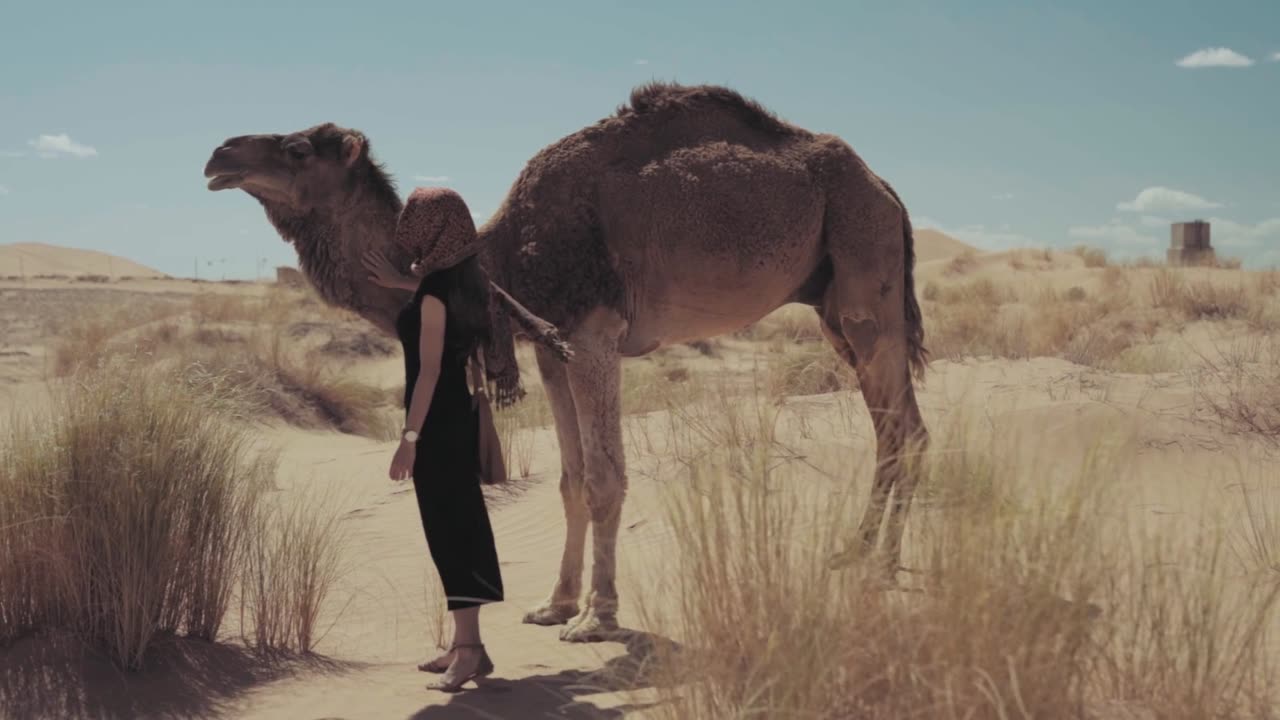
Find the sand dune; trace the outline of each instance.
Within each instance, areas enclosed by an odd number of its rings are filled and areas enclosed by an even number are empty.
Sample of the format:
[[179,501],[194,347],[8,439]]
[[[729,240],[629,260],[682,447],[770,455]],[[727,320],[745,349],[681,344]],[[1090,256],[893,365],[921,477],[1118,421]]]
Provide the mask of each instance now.
[[914,228],[915,249],[918,263],[928,262],[943,259],[948,259],[967,251],[978,252],[976,248],[937,230],[925,228]]
[[62,275],[73,277],[88,275],[99,275],[111,278],[131,277],[136,278],[161,278],[169,276],[144,265],[110,254],[92,250],[79,249],[36,243],[0,244],[0,278],[24,276],[28,278],[44,275]]

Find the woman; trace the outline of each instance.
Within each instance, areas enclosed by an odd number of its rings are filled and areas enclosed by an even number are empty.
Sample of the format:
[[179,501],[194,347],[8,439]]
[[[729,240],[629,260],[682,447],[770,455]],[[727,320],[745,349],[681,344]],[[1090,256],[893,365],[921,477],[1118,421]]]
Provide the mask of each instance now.
[[[444,654],[418,666],[421,671],[443,673],[442,679],[427,686],[453,693],[469,680],[489,675],[495,669],[480,638],[479,607],[503,600],[503,588],[493,535],[479,481],[478,424],[466,378],[467,368],[483,348],[489,348],[495,333],[511,332],[508,326],[496,327],[490,318],[504,318],[503,311],[541,323],[497,288],[493,291],[476,255],[479,249],[470,211],[460,196],[444,188],[415,188],[396,224],[396,241],[415,258],[414,271],[422,275],[421,281],[401,274],[377,251],[363,257],[373,281],[384,286],[416,291],[397,319],[397,331],[404,350],[406,425],[388,473],[393,480],[413,479],[429,551],[442,581],[454,627],[453,644]],[[564,358],[566,349],[550,326],[542,324],[540,340],[553,344]],[[507,305],[495,313],[494,301]]]

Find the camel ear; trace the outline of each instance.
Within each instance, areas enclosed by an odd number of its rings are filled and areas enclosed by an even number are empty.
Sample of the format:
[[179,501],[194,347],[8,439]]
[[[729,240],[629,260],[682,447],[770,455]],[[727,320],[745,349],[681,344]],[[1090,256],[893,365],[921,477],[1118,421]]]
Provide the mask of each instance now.
[[365,154],[366,144],[364,137],[359,134],[353,133],[347,135],[343,138],[342,151],[342,158],[345,166],[350,167]]

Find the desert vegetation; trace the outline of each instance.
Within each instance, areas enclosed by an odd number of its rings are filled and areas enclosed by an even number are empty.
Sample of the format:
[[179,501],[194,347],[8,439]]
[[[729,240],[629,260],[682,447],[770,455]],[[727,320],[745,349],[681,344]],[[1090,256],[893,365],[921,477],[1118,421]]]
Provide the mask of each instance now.
[[[72,382],[58,387],[48,409],[14,415],[0,440],[0,648],[27,635],[71,634],[124,668],[139,669],[156,638],[177,635],[207,641],[218,640],[237,597],[252,610],[241,630],[259,650],[310,650],[314,640],[315,605],[323,600],[327,577],[334,572],[332,552],[337,535],[316,530],[318,519],[279,518],[271,490],[276,466],[270,451],[254,445],[253,436],[224,410],[220,400],[173,371],[117,360],[81,370]],[[264,589],[252,583],[265,557],[277,583]],[[284,619],[288,631],[277,631],[263,608],[270,606]]]
[[[732,335],[663,350],[623,364],[624,431],[636,508],[624,532],[646,535],[619,574],[635,583],[626,623],[654,640],[647,655],[575,678],[574,687],[624,690],[656,717],[892,718],[907,717],[1274,718],[1280,587],[1280,491],[1273,456],[1280,448],[1280,273],[1126,263],[1082,250],[1025,251],[998,255],[970,253],[923,265],[918,284],[933,364],[920,396],[934,443],[915,463],[923,473],[897,582],[891,586],[859,564],[831,564],[848,546],[874,466],[872,434],[854,372],[830,350],[809,307],[789,306]],[[39,322],[16,323],[46,342],[25,361],[40,364],[52,401],[13,405],[0,452],[0,649],[65,634],[128,668],[140,667],[161,640],[233,643],[266,658],[362,647],[357,636],[387,632],[397,646],[446,645],[444,613],[412,512],[359,520],[408,496],[381,480],[383,455],[398,426],[402,379],[396,342],[303,289],[204,283],[182,292],[126,292],[85,282],[82,288],[31,292]],[[513,483],[486,491],[514,570],[554,556],[560,521],[551,412],[529,348],[520,349],[529,397],[496,415]],[[369,476],[363,508],[346,517],[307,493],[325,471],[307,469],[286,489],[273,440],[305,437],[342,438],[340,483]],[[415,611],[387,620],[404,585]],[[553,683],[534,693],[570,704]],[[392,553],[412,564],[379,566]],[[517,593],[532,575],[512,574]]]
[[[1246,490],[1213,497],[1200,513],[1169,523],[1130,510],[1132,486],[1123,482],[1140,460],[1130,439],[1099,432],[1073,457],[1045,446],[1041,428],[997,434],[980,418],[957,413],[933,424],[943,429],[928,456],[916,459],[925,475],[901,586],[890,587],[855,568],[832,568],[830,560],[845,546],[867,472],[851,487],[813,480],[815,459],[796,448],[808,422],[804,408],[788,408],[766,392],[669,408],[677,418],[661,451],[678,459],[679,476],[664,484],[664,509],[678,548],[676,565],[641,602],[644,628],[688,644],[657,655],[646,671],[660,689],[659,717],[895,718],[1272,717],[1277,667],[1274,649],[1280,577],[1276,572],[1279,514],[1267,471],[1238,466],[1223,480]],[[872,467],[869,458],[840,458],[839,469]],[[1050,483],[1035,482],[1046,476],[1041,457],[1055,457]],[[841,408],[844,423],[856,426],[862,419]],[[1242,527],[1226,519],[1229,511],[1246,517]]]
[[397,435],[396,397],[369,383],[354,379],[343,372],[343,360],[388,357],[398,350],[393,343],[357,319],[325,306],[308,291],[272,288],[260,295],[202,291],[179,300],[138,294],[125,304],[88,307],[56,332],[49,364],[53,376],[71,376],[84,368],[92,368],[108,358],[131,357],[137,362],[175,369],[188,382],[204,384],[209,394],[225,405],[235,405],[241,413],[265,420],[279,420],[302,427],[320,428],[384,439]]

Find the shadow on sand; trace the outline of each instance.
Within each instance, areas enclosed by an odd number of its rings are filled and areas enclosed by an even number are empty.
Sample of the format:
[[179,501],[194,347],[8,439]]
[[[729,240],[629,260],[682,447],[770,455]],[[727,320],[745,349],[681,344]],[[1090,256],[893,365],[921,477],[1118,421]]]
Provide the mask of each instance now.
[[140,672],[127,673],[71,638],[39,636],[26,638],[0,650],[0,718],[104,718],[209,718],[224,712],[232,701],[254,686],[302,672],[343,673],[357,666],[317,657],[266,660],[239,646],[168,637],[157,641]]
[[451,697],[446,702],[425,707],[412,715],[410,720],[456,720],[464,718],[510,718],[588,720],[616,720],[653,706],[658,703],[628,704],[610,708],[602,708],[580,698],[587,695],[655,687],[654,671],[659,660],[681,651],[681,647],[672,640],[649,633],[632,630],[620,630],[608,641],[625,644],[627,653],[606,662],[602,668],[595,670],[566,670],[553,674],[533,675],[513,680],[487,678]]

